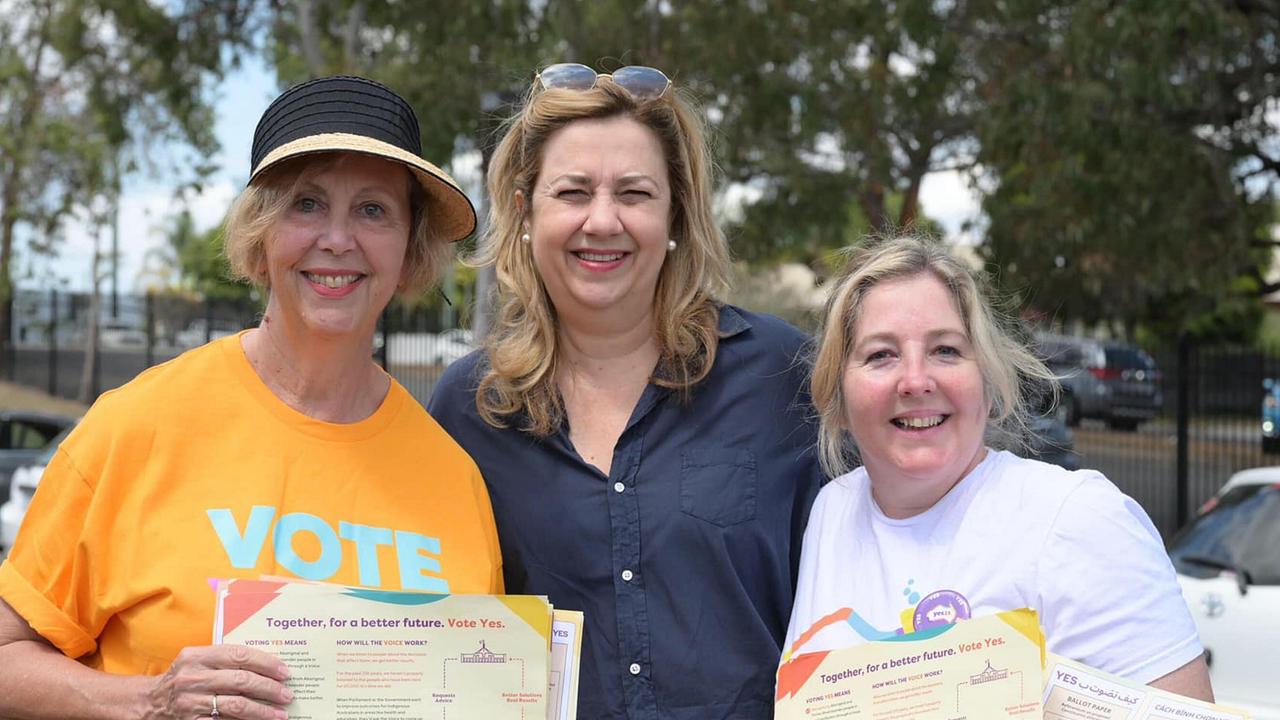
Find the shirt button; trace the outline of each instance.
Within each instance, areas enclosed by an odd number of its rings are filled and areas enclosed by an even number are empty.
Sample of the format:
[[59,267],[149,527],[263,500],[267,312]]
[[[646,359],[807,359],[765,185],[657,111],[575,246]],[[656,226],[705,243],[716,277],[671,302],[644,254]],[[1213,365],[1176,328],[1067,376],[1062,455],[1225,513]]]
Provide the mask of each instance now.
[[624,483],[620,482],[615,482],[613,487],[616,493],[622,493],[625,491],[625,487]]
[[624,581],[629,582],[633,579],[634,575],[632,571],[627,569],[621,572],[621,576]]
[[638,675],[641,671],[641,666],[637,663],[632,663],[629,667],[629,672],[633,675]]

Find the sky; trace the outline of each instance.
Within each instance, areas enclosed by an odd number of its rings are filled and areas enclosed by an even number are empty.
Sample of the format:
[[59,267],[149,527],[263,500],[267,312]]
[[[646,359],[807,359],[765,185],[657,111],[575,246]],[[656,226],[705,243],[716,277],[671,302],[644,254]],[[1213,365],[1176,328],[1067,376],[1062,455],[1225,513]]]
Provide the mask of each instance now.
[[[217,225],[248,177],[250,149],[257,120],[277,93],[274,74],[256,55],[248,54],[238,70],[228,75],[216,91],[216,134],[221,148],[215,159],[218,169],[200,195],[189,198],[187,204],[200,231]],[[119,291],[125,294],[143,289],[142,275],[148,250],[164,245],[164,227],[184,206],[175,198],[171,179],[136,174],[126,179],[120,214],[120,248]],[[87,226],[75,221],[68,224],[58,257],[51,259],[33,259],[20,243],[18,272],[24,275],[31,262],[35,278],[17,277],[20,288],[45,289],[52,285],[72,291],[85,291],[90,287],[90,267],[94,242]],[[960,172],[948,171],[929,174],[923,181],[920,199],[925,214],[941,224],[949,241],[973,242],[962,230],[966,222],[980,219],[979,196]],[[473,167],[458,167],[455,162],[454,175],[477,201],[478,170]],[[164,147],[151,152],[164,154]]]

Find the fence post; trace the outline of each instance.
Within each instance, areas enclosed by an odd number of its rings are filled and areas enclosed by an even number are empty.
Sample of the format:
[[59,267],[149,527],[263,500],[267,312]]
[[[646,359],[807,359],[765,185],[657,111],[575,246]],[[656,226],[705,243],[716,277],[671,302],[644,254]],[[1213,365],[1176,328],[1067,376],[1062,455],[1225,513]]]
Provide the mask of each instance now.
[[210,342],[212,338],[213,312],[213,301],[207,294],[204,298],[204,318],[205,324],[204,343],[206,344]]
[[57,358],[58,352],[57,341],[58,319],[58,296],[56,288],[50,288],[50,316],[48,334],[48,357],[47,361],[48,373],[48,392],[50,396],[57,396]]
[[1178,380],[1176,466],[1175,509],[1176,529],[1183,527],[1189,519],[1189,435],[1191,356],[1191,342],[1187,333],[1184,331],[1179,335],[1177,348],[1178,358]]
[[14,340],[15,331],[14,314],[13,309],[17,292],[14,288],[5,302],[5,307],[0,309],[0,313],[9,318],[9,337],[0,338],[0,346],[6,350],[7,359],[5,371],[8,381],[16,381],[17,348],[17,344]]
[[[82,402],[93,404],[101,393],[101,373],[103,362],[103,344],[101,340],[102,320],[102,309],[101,305],[102,299],[95,284],[94,294],[90,301],[90,315],[89,320],[91,324],[90,335],[93,341],[90,393],[88,400],[82,398]],[[92,330],[94,324],[97,328],[96,332]]]
[[148,288],[144,300],[146,335],[147,339],[146,348],[145,363],[148,368],[154,365],[155,328],[154,305],[154,291]]
[[387,369],[387,344],[388,340],[387,325],[389,310],[389,306],[384,308],[380,315],[376,332],[378,333],[382,341],[379,345],[377,351],[377,360],[385,372]]

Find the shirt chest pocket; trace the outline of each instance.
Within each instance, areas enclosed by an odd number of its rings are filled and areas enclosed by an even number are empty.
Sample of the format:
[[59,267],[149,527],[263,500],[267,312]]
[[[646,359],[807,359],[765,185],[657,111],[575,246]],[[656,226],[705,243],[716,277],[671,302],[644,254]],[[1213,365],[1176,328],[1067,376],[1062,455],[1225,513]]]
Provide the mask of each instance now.
[[749,450],[715,449],[685,450],[682,455],[680,494],[681,510],[686,514],[723,527],[753,520],[756,515],[757,493],[756,455]]

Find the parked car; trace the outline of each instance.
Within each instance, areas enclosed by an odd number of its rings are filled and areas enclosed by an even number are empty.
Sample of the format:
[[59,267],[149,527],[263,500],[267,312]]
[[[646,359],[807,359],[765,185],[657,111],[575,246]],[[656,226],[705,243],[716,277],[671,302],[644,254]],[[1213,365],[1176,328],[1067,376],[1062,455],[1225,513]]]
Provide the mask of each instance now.
[[439,333],[432,354],[433,361],[446,366],[471,353],[475,348],[470,330],[460,328],[456,328]]
[[10,478],[16,469],[31,462],[38,457],[56,436],[76,421],[73,417],[35,411],[13,410],[0,410],[0,500],[8,497]]
[[1267,454],[1280,453],[1280,382],[1273,378],[1266,378],[1263,382],[1263,397],[1261,415],[1261,433],[1262,451]]
[[67,427],[47,444],[45,448],[28,464],[15,470],[7,496],[7,501],[0,505],[0,550],[12,547],[27,509],[34,495],[44,468],[48,465],[62,440],[71,432],[74,424]]
[[1096,418],[1105,421],[1109,427],[1125,430],[1134,430],[1142,423],[1158,415],[1163,410],[1163,398],[1160,386],[1161,373],[1150,355],[1135,346],[1124,343],[1055,335],[1040,335],[1035,339],[1038,349],[1051,369],[1058,374],[1066,396],[1063,406],[1067,423],[1074,427],[1082,418]]
[[204,344],[208,341],[234,334],[241,329],[236,323],[222,320],[214,320],[211,324],[207,324],[205,319],[198,318],[191,321],[186,328],[177,332],[174,337],[175,343],[178,347],[195,347]]
[[147,344],[147,336],[145,330],[117,320],[109,320],[103,322],[99,330],[99,343],[101,347],[125,349],[130,348],[144,348]]
[[431,333],[391,333],[387,340],[387,361],[390,366],[442,365],[446,366],[465,356],[474,350],[470,331],[463,329],[452,329],[439,334]]
[[1276,668],[1280,666],[1280,466],[1247,470],[1234,475],[1170,543],[1170,555],[1207,652],[1216,701],[1251,712],[1255,720],[1280,720],[1280,694],[1277,690]]
[[1075,450],[1074,436],[1065,421],[1065,405],[1071,401],[1065,391],[1060,394],[1056,403],[1051,392],[1042,390],[1033,394],[1032,403],[1033,415],[1030,422],[1030,437],[1023,453],[1028,457],[1055,464],[1069,470],[1076,470],[1080,468],[1080,458]]

